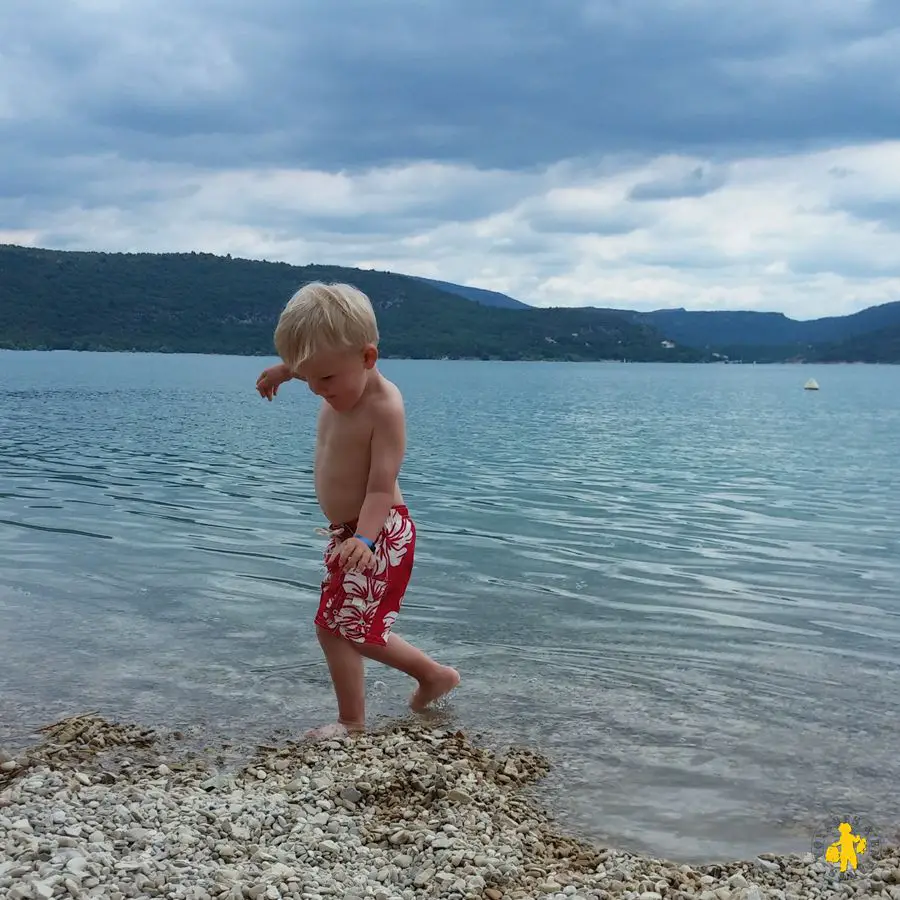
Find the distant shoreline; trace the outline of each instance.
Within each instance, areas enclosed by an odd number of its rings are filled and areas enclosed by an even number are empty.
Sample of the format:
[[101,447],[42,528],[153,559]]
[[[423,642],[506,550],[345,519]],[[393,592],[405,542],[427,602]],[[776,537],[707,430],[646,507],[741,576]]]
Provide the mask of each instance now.
[[[829,366],[899,366],[900,362],[873,362],[850,360],[824,361],[787,360],[756,361],[720,360],[705,360],[697,361],[656,359],[652,360],[604,359],[520,358],[490,358],[462,356],[446,357],[380,355],[382,361],[482,362],[529,363],[610,364],[685,366]],[[66,348],[28,347],[7,347],[0,345],[0,352],[19,353],[70,353],[138,355],[195,356],[265,359],[277,360],[276,354],[248,353],[224,353],[216,351],[153,349]]]
[[95,251],[64,251],[0,244],[0,267],[10,288],[4,293],[0,344],[11,349],[63,348],[94,351],[127,350],[265,355],[273,351],[272,334],[284,304],[300,285],[316,280],[350,282],[369,296],[378,319],[385,357],[511,361],[618,361],[759,364],[771,363],[900,363],[900,301],[883,303],[846,315],[796,321],[783,313],[748,310],[690,310],[680,307],[643,311],[609,306],[602,297],[589,306],[532,307],[495,292],[396,273],[324,264],[292,265],[203,253],[110,253]]

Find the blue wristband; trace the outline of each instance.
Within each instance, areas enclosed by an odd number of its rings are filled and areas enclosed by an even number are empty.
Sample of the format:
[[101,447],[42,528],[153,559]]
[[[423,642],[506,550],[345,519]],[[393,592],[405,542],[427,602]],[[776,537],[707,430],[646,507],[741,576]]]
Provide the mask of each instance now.
[[375,546],[375,542],[363,536],[358,533],[354,534],[355,538],[365,544],[370,550],[374,552]]

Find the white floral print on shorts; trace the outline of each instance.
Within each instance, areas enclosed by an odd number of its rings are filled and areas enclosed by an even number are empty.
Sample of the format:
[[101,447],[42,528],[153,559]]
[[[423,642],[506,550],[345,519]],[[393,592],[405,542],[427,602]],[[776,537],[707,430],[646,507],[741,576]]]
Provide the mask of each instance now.
[[406,506],[399,505],[392,508],[375,543],[374,553],[376,564],[373,571],[342,573],[334,563],[328,564],[328,556],[338,544],[354,535],[356,522],[331,526],[332,537],[325,551],[326,572],[321,587],[320,601],[315,621],[317,625],[348,640],[358,643],[385,644],[396,619],[412,573],[415,551],[416,528]]

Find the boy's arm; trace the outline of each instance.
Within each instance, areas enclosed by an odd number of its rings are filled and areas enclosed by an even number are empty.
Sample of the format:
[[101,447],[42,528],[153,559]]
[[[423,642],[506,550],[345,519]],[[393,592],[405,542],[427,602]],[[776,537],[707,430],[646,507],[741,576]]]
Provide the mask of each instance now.
[[393,504],[395,484],[399,474],[405,452],[406,437],[404,408],[401,398],[392,399],[377,411],[371,444],[371,458],[366,497],[359,515],[357,533],[373,543],[381,531]]
[[257,391],[261,396],[270,400],[276,395],[281,384],[291,380],[296,377],[293,373],[283,362],[272,366],[264,370],[258,378],[256,384]]

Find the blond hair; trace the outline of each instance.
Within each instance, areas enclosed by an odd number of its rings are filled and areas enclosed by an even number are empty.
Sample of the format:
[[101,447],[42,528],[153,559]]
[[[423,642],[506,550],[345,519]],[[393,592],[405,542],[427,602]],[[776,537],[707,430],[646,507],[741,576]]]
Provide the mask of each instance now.
[[320,352],[347,349],[361,349],[368,344],[378,345],[379,336],[376,319],[372,305],[367,295],[352,285],[339,283],[327,284],[317,281],[305,285],[292,296],[281,313],[274,335],[275,348],[284,363],[293,370]]

